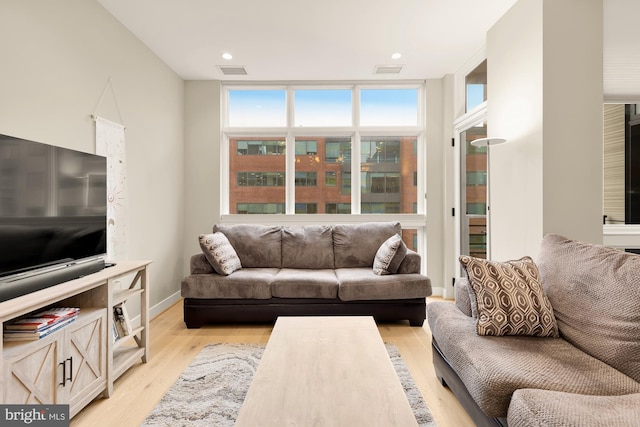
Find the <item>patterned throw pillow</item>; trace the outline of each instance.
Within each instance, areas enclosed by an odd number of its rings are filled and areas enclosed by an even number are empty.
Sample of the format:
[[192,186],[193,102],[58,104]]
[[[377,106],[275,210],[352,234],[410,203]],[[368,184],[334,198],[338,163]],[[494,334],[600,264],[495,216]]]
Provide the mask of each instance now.
[[520,335],[546,337],[558,337],[558,330],[556,320],[549,300],[543,290],[538,269],[531,257],[524,257],[518,260],[503,262],[490,261],[463,255],[458,259],[465,269],[469,280],[469,288],[473,311],[477,314],[476,328],[478,335]]
[[217,232],[212,234],[203,234],[199,235],[199,240],[200,246],[205,256],[217,273],[223,275],[228,275],[242,268],[240,260],[235,250],[225,235],[221,232]]
[[375,256],[373,266],[373,272],[378,275],[396,274],[398,270],[407,253],[407,248],[400,235],[401,234],[395,234],[382,243]]

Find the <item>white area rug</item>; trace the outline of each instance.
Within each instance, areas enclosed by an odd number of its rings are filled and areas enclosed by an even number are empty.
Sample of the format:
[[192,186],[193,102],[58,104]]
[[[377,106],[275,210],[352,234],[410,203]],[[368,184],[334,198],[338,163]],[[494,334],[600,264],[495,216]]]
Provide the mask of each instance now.
[[[212,344],[206,346],[194,359],[164,396],[142,424],[149,427],[153,426],[172,427],[183,426],[232,427],[238,414],[265,347],[263,344]],[[388,343],[386,347],[397,374],[402,384],[413,412],[420,427],[436,427],[430,412],[396,347]]]

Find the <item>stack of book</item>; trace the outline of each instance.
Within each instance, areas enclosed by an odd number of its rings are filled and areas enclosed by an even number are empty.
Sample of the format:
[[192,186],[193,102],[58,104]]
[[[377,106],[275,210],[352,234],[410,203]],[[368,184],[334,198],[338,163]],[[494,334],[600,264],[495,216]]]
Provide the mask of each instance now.
[[76,307],[64,307],[62,308],[50,308],[5,324],[3,339],[6,341],[27,341],[40,339],[58,330],[76,319],[80,309]]
[[113,309],[114,313],[113,317],[114,325],[114,341],[120,338],[130,335],[132,332],[132,328],[131,323],[126,307],[125,303],[121,303],[114,306]]

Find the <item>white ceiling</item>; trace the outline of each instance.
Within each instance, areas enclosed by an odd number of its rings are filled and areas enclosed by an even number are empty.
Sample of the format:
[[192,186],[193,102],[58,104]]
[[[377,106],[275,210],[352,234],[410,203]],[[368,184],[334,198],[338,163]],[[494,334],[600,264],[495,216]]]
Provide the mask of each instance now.
[[[375,65],[404,64],[402,73],[385,78],[415,79],[436,78],[455,71],[484,45],[486,32],[516,0],[189,0],[98,0],[102,5],[184,79],[229,79],[218,70],[217,65],[244,65],[247,70],[246,80],[361,80],[380,79],[373,73]],[[233,59],[227,62],[220,57],[223,52],[233,53]],[[395,51],[404,55],[398,60],[390,59]],[[231,80],[238,80],[238,76],[230,76]]]
[[[517,0],[504,0],[256,0],[98,0],[104,7],[185,80],[250,80],[254,81],[303,80],[379,80],[439,78],[446,74],[456,72],[485,45],[486,32]],[[610,97],[640,95],[640,42],[634,22],[640,14],[640,0],[604,0],[605,31],[604,44],[604,91]],[[375,65],[403,65],[400,74],[374,75]],[[245,76],[226,76],[218,69],[222,66],[244,66],[249,73]],[[228,61],[221,58],[223,52],[230,52],[234,58]],[[403,54],[399,60],[390,59],[394,51]]]

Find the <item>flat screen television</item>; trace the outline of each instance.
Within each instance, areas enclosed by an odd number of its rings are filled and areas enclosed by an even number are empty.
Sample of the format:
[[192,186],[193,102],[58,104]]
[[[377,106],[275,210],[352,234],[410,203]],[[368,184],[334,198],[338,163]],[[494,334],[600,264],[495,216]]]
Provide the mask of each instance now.
[[100,156],[0,134],[0,301],[4,301],[101,270],[105,265],[107,220],[106,157]]

